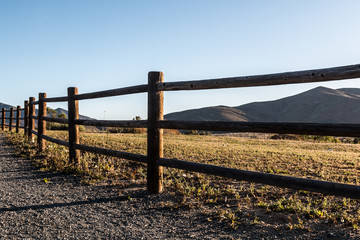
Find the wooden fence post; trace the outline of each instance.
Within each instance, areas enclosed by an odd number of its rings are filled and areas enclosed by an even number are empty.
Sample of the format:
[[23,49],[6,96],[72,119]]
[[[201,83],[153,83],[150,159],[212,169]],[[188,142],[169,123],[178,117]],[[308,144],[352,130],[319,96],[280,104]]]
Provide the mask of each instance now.
[[39,152],[43,152],[45,149],[45,141],[42,136],[46,134],[46,121],[42,118],[46,116],[46,104],[45,100],[46,96],[46,93],[39,93],[39,98],[38,117],[38,136],[37,140],[38,150]]
[[79,94],[78,93],[78,89],[75,87],[69,87],[68,90],[68,120],[69,142],[69,162],[75,164],[79,164],[80,156],[80,151],[74,148],[74,144],[79,144],[79,126],[75,124],[74,120],[79,118],[79,109],[78,100],[75,100],[75,95]]
[[14,115],[13,117],[14,113],[14,108],[12,107],[10,107],[10,113],[9,126],[9,130],[11,133],[12,129],[13,119]]
[[16,133],[19,133],[20,119],[20,106],[17,106],[16,113],[17,113],[16,116]]
[[30,97],[29,100],[29,115],[28,119],[29,123],[28,134],[28,139],[30,142],[34,142],[34,136],[32,132],[34,129],[35,131],[35,119],[33,118],[35,114],[35,105],[32,103],[36,100],[35,99],[34,97]]
[[148,192],[152,194],[156,194],[162,192],[163,188],[163,168],[156,163],[158,159],[163,157],[163,130],[158,128],[158,121],[163,119],[163,91],[158,91],[157,84],[163,82],[163,72],[149,72],[148,77],[148,117],[147,140],[147,188]]
[[2,129],[4,132],[5,128],[5,119],[6,115],[5,112],[5,108],[2,108]]
[[28,124],[29,126],[28,122],[29,108],[29,104],[28,106],[29,101],[27,100],[25,101],[24,102],[24,121],[23,119],[24,127],[24,136],[27,136],[28,134]]

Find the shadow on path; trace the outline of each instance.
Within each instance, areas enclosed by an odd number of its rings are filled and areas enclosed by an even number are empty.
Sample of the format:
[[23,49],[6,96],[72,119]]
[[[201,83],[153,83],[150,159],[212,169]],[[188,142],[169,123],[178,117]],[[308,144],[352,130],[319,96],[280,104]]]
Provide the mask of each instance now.
[[30,171],[25,170],[21,171],[1,171],[0,174],[3,173],[22,173],[27,174],[22,176],[16,177],[3,178],[2,181],[9,181],[28,180],[34,180],[46,178],[49,178],[53,180],[57,178],[62,178],[62,180],[69,179],[70,179],[74,182],[80,182],[80,178],[78,176],[68,175],[64,173],[38,171],[39,170],[33,169],[35,170],[28,170]]
[[3,170],[0,171],[0,174],[5,173],[25,173],[30,172],[30,173],[35,171],[39,171],[39,168],[30,168],[28,169],[12,170],[5,171]]
[[0,208],[0,213],[3,212],[13,212],[31,210],[51,209],[52,208],[66,207],[84,205],[100,203],[114,202],[117,201],[127,201],[129,197],[125,196],[120,196],[122,197],[104,198],[94,199],[81,201],[77,201],[68,203],[57,203],[40,205],[36,205],[19,207],[4,208]]

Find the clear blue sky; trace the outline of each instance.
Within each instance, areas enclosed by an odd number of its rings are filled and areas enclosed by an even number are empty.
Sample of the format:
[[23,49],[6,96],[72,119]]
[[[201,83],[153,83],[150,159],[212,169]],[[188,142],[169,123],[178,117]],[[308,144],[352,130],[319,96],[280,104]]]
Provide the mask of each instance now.
[[[43,0],[0,0],[0,75],[1,87],[0,102],[15,105],[23,105],[24,100],[31,96],[37,97],[39,92],[46,92],[49,97],[65,96],[67,87],[76,85],[81,93],[111,89],[147,83],[147,72],[152,71],[164,71],[166,81],[176,81],[238,76],[301,70],[340,66],[360,63],[360,1],[354,0],[315,0],[291,1],[191,0],[172,1],[166,0],[103,0],[63,0],[59,1]],[[237,106],[248,102],[270,100],[299,93],[317,86],[319,84],[305,84],[271,87],[262,87],[186,92],[165,92],[165,113],[188,109],[218,105]],[[126,119],[132,119],[136,114],[146,119],[146,94],[139,94],[130,96],[80,101],[80,113],[101,119]],[[360,80],[320,83],[331,88],[352,87],[360,88]],[[60,104],[50,104],[54,108],[67,106]]]

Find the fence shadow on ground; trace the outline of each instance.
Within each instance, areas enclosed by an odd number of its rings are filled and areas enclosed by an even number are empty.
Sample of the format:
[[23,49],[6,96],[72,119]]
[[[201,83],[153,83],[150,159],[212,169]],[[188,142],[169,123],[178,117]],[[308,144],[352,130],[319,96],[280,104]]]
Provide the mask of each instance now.
[[126,201],[128,200],[128,196],[118,196],[120,197],[105,198],[91,199],[89,200],[77,201],[66,203],[56,203],[48,204],[36,205],[24,206],[14,207],[4,208],[0,208],[0,213],[3,212],[14,212],[32,210],[52,209],[53,208],[67,207],[84,205],[88,205],[101,203],[116,202]]

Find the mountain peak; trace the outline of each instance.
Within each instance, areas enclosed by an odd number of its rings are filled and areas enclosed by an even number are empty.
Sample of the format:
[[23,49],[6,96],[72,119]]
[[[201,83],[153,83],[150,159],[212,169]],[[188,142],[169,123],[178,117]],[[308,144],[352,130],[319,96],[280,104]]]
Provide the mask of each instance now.
[[299,94],[299,95],[302,94],[310,93],[311,94],[333,94],[336,90],[329,88],[321,86],[314,88]]

